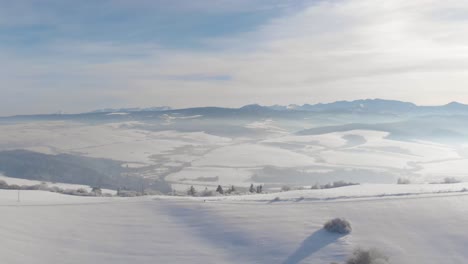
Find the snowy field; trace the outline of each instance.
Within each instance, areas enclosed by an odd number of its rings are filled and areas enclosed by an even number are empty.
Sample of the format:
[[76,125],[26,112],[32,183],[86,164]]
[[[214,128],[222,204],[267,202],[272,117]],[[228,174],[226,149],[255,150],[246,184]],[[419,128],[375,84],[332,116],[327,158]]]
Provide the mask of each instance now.
[[[201,115],[162,115],[155,121],[129,120],[118,122],[41,121],[0,125],[0,151],[23,149],[50,155],[69,154],[62,162],[81,162],[80,157],[93,158],[86,164],[102,173],[107,171],[98,164],[118,166],[109,172],[165,180],[176,190],[184,191],[193,184],[200,192],[204,188],[215,189],[217,185],[247,187],[252,183],[265,185],[266,194],[201,197],[149,196],[134,198],[69,196],[50,192],[21,190],[18,203],[18,191],[0,189],[0,245],[1,263],[15,264],[30,263],[46,264],[55,263],[188,263],[329,264],[334,261],[341,264],[357,248],[376,247],[385,253],[393,264],[465,264],[468,258],[466,229],[468,218],[468,176],[465,172],[468,162],[468,144],[447,144],[425,140],[396,140],[390,132],[367,130],[334,131],[313,135],[298,135],[298,127],[272,119],[224,121],[203,120]],[[325,221],[342,216],[351,222],[354,231],[348,235],[335,235],[321,229]],[[309,186],[341,180],[361,184],[339,188],[311,190]],[[42,182],[8,177],[0,171],[0,179],[10,184],[34,185]],[[284,185],[309,188],[285,192],[270,192]],[[47,183],[51,186],[74,189],[91,187],[84,185]],[[59,166],[51,162],[49,170],[39,167],[46,177]],[[454,177],[460,183],[440,184],[446,177]],[[395,184],[398,178],[408,179],[412,184]],[[8,153],[3,156],[3,167],[8,168]],[[16,164],[23,164],[21,158],[15,158]],[[131,115],[111,114],[123,118]]]
[[[370,194],[369,190],[382,190],[382,186],[357,186],[318,191],[321,198],[340,196],[358,196],[366,193],[370,196],[366,199],[345,198],[334,200],[300,200],[301,196],[310,198],[317,196],[316,190],[278,193],[281,202],[270,203],[268,195],[252,195],[250,201],[225,199],[204,202],[202,198],[169,198],[155,197],[133,198],[105,198],[69,196],[39,191],[23,191],[23,201],[17,204],[15,191],[0,190],[0,206],[2,214],[0,221],[0,251],[2,262],[11,264],[28,263],[46,264],[53,263],[211,263],[269,263],[296,264],[301,263],[328,264],[333,261],[342,263],[356,247],[376,247],[390,257],[390,263],[407,264],[421,263],[430,264],[464,264],[468,258],[466,247],[468,240],[466,225],[468,218],[468,195],[464,193],[436,193],[446,188],[458,189],[464,186],[449,187],[437,185],[428,187],[395,185],[389,189],[393,192],[406,193],[412,191],[434,191],[435,193],[424,195],[404,195],[383,198],[375,196],[379,191]],[[335,217],[344,217],[352,223],[353,233],[344,236],[327,233],[321,229],[324,222]]]
[[197,122],[198,116],[187,118],[181,116],[170,119],[172,126],[166,125],[167,117],[163,115],[158,123],[132,121],[90,124],[68,121],[43,121],[1,125],[0,150],[24,149],[54,155],[63,153],[88,157],[109,159],[121,162],[123,167],[137,169],[135,173],[151,178],[162,178],[172,183],[174,187],[184,189],[191,185],[195,185],[199,188],[233,184],[246,187],[252,183],[263,184],[302,186],[339,180],[364,183],[395,183],[398,178],[407,178],[416,183],[439,182],[448,177],[455,177],[462,181],[467,180],[468,176],[465,171],[468,160],[467,144],[450,145],[420,140],[403,141],[391,139],[389,132],[366,130],[354,130],[313,135],[300,135],[281,127],[282,123],[270,119],[254,121],[238,122],[237,126],[251,132],[252,136],[238,135],[224,131],[215,133],[208,132],[210,125],[202,125],[193,131],[177,127],[178,122]]

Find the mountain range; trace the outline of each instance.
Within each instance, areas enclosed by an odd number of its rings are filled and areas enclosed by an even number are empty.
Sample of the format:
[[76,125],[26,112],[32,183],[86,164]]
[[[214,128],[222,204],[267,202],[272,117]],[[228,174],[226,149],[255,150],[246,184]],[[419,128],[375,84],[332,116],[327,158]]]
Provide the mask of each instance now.
[[[253,112],[265,110],[286,111],[326,112],[371,113],[379,113],[383,114],[387,113],[391,114],[417,112],[431,112],[435,113],[452,112],[464,112],[468,113],[468,105],[462,104],[455,101],[445,105],[435,106],[419,106],[413,103],[394,100],[374,99],[361,99],[363,100],[345,101],[338,101],[330,103],[307,104],[299,105],[295,104],[285,105],[278,105],[264,106],[257,104],[246,105],[237,109],[240,110]],[[236,108],[210,107],[201,107],[181,109],[176,109],[166,106],[161,107],[139,108],[125,108],[111,109],[113,108],[95,110],[89,113],[108,113],[117,112],[121,113],[142,112],[152,112],[173,111],[205,108],[218,109],[229,109],[236,110]]]
[[21,119],[35,118],[56,119],[81,117],[88,118],[95,116],[101,118],[105,116],[109,119],[113,119],[126,116],[151,116],[151,112],[159,115],[164,114],[173,115],[171,114],[190,116],[201,115],[205,117],[237,117],[246,116],[269,117],[296,117],[309,116],[317,114],[332,115],[346,115],[350,114],[357,115],[402,116],[441,115],[468,115],[468,105],[456,102],[438,106],[420,106],[413,103],[393,100],[375,99],[362,99],[364,100],[344,101],[338,101],[330,103],[309,104],[299,105],[292,104],[288,105],[276,105],[264,106],[257,104],[252,104],[237,108],[215,107],[199,107],[176,109],[166,106],[143,108],[112,108],[100,109],[89,112],[77,114],[65,114],[61,113],[4,117],[0,119],[20,118]]

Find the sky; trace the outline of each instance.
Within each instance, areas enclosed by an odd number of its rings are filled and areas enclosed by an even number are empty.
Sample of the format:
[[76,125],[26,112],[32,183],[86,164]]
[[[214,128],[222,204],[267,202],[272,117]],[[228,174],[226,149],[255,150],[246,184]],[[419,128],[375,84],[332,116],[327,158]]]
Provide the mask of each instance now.
[[216,106],[237,107],[255,102],[264,105],[313,103],[372,98],[395,99],[425,105],[436,105],[456,101],[468,104],[468,1],[450,0],[398,0],[386,1],[364,0],[83,0],[0,0],[0,115],[32,114],[61,112],[70,113],[84,112],[102,108],[169,106],[175,107]]

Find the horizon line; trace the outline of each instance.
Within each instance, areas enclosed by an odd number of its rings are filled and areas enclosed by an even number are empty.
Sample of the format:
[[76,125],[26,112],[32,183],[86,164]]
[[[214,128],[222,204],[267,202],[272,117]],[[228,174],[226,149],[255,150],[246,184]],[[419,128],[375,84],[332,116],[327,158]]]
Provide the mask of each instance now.
[[[452,101],[445,104],[433,105],[429,105],[417,104],[413,102],[409,101],[405,101],[392,99],[372,98],[365,98],[367,99],[343,100],[338,100],[334,101],[313,103],[293,104],[280,104],[264,105],[256,103],[247,104],[236,107],[209,105],[204,106],[182,107],[178,108],[165,105],[163,106],[135,107],[112,107],[90,110],[92,111],[70,113],[59,111],[52,113],[39,113],[29,114],[7,115],[6,116],[0,115],[0,118],[9,118],[20,117],[37,116],[72,115],[95,114],[103,114],[112,113],[116,111],[122,110],[123,113],[126,109],[127,113],[138,112],[162,112],[183,110],[192,109],[206,108],[237,109],[241,109],[248,106],[258,106],[268,108],[271,110],[276,110],[270,108],[275,106],[282,107],[286,107],[295,105],[301,107],[307,105],[313,106],[322,105],[328,105],[338,103],[351,103],[361,101],[373,101],[396,102],[410,104],[414,105],[416,107],[442,107],[451,105],[456,104],[466,106],[468,106],[468,104],[463,103],[456,101]],[[158,108],[162,108],[167,106],[167,110],[146,110],[144,109]],[[130,109],[141,109],[141,111],[128,111]],[[104,110],[111,110],[109,111],[102,111]]]

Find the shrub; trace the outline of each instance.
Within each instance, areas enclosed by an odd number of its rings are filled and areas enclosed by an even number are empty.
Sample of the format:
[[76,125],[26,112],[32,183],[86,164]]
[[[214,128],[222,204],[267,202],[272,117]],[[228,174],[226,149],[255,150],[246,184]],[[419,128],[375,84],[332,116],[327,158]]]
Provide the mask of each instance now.
[[86,194],[89,192],[87,190],[83,188],[80,188],[76,190],[77,193],[82,194]]
[[460,180],[457,179],[453,177],[446,177],[443,182],[445,184],[451,184],[460,183]]
[[206,197],[215,196],[214,192],[212,190],[208,190],[206,187],[205,189],[201,194],[202,197]]
[[20,188],[22,189],[20,190],[40,190],[41,186],[39,185],[29,185],[31,186],[26,185],[22,185]]
[[281,200],[280,197],[276,197],[270,202],[277,202]]
[[102,194],[102,189],[99,187],[92,187],[91,193],[95,195],[96,196],[101,196]]
[[77,190],[69,189],[65,189],[62,194],[71,195],[75,195],[80,196],[80,194],[81,193],[77,192]]
[[405,178],[399,178],[397,182],[397,184],[409,184],[411,183],[409,179]]
[[0,180],[0,189],[5,189],[9,186],[8,185],[4,180]]
[[359,185],[360,184],[350,182],[340,181],[336,181],[332,183],[332,188],[337,188],[342,187],[355,185]]
[[235,195],[244,194],[245,191],[247,191],[247,188],[235,187],[234,185],[230,185],[232,186],[228,189],[224,191],[224,194],[229,195]]
[[63,189],[60,189],[62,188],[56,186],[52,186],[51,188],[50,186],[50,191],[53,192],[59,193],[63,193]]
[[22,189],[20,188],[22,187],[16,184],[11,184],[13,185],[9,185],[8,189],[18,190]]
[[337,188],[342,187],[355,185],[359,185],[360,184],[356,183],[341,181],[335,181],[335,182],[324,184],[326,185],[322,185],[316,184],[311,187],[311,189],[326,189]]
[[118,192],[118,196],[121,197],[136,197],[142,195],[138,192],[129,190],[121,190]]
[[281,191],[290,191],[291,189],[291,187],[286,185],[284,185],[281,187]]
[[[149,196],[156,195],[163,195],[163,193],[159,191],[155,190],[147,189],[146,191],[145,189],[143,195],[151,195]],[[105,196],[104,192],[102,195],[103,196]]]
[[346,264],[388,264],[389,262],[388,263],[389,258],[376,249],[373,249],[367,250],[358,249],[354,251],[353,256],[346,261]]
[[325,223],[324,228],[326,230],[329,232],[343,234],[347,234],[351,233],[352,230],[351,225],[348,221],[342,218],[335,218]]

